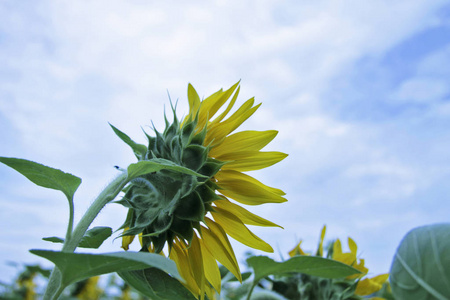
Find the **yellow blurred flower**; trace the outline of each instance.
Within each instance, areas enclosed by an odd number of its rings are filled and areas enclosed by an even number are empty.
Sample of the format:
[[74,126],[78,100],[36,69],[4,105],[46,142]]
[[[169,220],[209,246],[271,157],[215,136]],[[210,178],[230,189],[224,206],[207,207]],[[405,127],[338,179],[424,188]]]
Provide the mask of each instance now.
[[[355,292],[356,295],[363,296],[371,295],[382,288],[383,284],[387,281],[389,274],[383,274],[370,278],[362,278],[368,274],[368,269],[365,265],[365,260],[357,258],[357,244],[350,236],[348,239],[348,245],[350,252],[343,252],[341,242],[338,238],[333,243],[331,259],[344,263],[353,267],[361,272],[360,274],[356,274],[346,277],[347,280],[359,280]],[[323,243],[326,231],[326,226],[324,226],[321,231],[319,243],[316,253],[317,256],[323,256]],[[297,255],[308,255],[300,247],[302,240],[289,252],[290,257]],[[374,297],[370,300],[378,300],[384,298]]]
[[[234,113],[230,113],[236,102],[240,89],[237,83],[226,91],[220,90],[202,101],[193,87],[189,83],[188,90],[189,113],[179,125],[175,116],[173,125],[166,124],[166,130],[155,138],[149,137],[150,141],[151,158],[162,158],[171,160],[209,177],[205,182],[198,182],[198,187],[184,196],[174,195],[170,205],[178,201],[174,209],[164,208],[158,211],[158,218],[145,228],[139,229],[135,222],[124,223],[124,233],[133,233],[123,237],[122,246],[126,250],[136,234],[143,232],[143,242],[148,251],[159,252],[167,242],[169,257],[176,262],[181,276],[185,279],[187,288],[196,296],[204,299],[205,292],[209,299],[214,299],[215,292],[220,293],[221,279],[217,260],[241,281],[241,274],[234,252],[228,239],[228,235],[251,248],[273,253],[272,247],[249,230],[246,225],[267,226],[280,226],[254,214],[235,202],[246,205],[258,205],[268,203],[281,203],[286,201],[283,191],[268,186],[243,172],[262,169],[277,163],[286,157],[284,153],[272,151],[266,152],[260,150],[277,136],[276,130],[258,131],[248,130],[234,133],[238,127],[250,117],[259,108],[260,104],[255,105],[253,98],[246,101]],[[153,189],[152,175],[145,178],[149,182],[136,187],[138,200],[142,201],[142,191],[146,185]],[[140,214],[137,219],[130,207],[132,217],[128,220],[138,219],[140,223],[147,212]],[[163,228],[154,235],[156,229]],[[154,216],[148,213],[149,219]],[[179,185],[183,188],[187,185]]]
[[383,284],[387,281],[389,275],[388,273],[379,275],[371,278],[365,277],[367,278],[362,279],[369,271],[367,267],[365,267],[365,263],[364,259],[357,259],[357,246],[354,240],[349,237],[348,240],[348,245],[351,252],[342,252],[341,242],[338,238],[333,245],[333,250],[332,259],[342,262],[353,267],[362,273],[353,275],[347,277],[347,279],[359,279],[355,292],[355,294],[362,296],[366,296],[372,294],[381,289]]
[[103,292],[97,285],[100,276],[96,276],[94,277],[88,278],[87,280],[81,283],[82,285],[80,288],[80,290],[76,291],[75,295],[78,299],[85,300],[94,300],[99,299],[101,295]]
[[25,291],[24,299],[27,300],[34,300],[36,297],[36,293],[35,291],[36,285],[34,282],[34,278],[36,275],[35,271],[30,274],[27,274],[27,276],[22,276],[18,279],[18,283],[19,287],[23,288]]

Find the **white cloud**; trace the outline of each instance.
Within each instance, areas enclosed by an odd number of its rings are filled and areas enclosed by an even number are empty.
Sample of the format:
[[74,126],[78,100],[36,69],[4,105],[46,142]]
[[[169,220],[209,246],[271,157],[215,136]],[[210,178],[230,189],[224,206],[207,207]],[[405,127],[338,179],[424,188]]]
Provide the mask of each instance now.
[[[7,74],[0,73],[0,110],[10,126],[17,131],[17,136],[6,142],[13,144],[11,155],[26,156],[86,177],[77,199],[77,215],[87,206],[101,185],[114,174],[113,165],[125,165],[133,159],[131,151],[116,138],[105,122],[109,121],[138,141],[145,142],[139,126],[149,125],[151,119],[161,129],[163,107],[169,108],[166,93],[168,88],[173,100],[180,98],[179,111],[186,111],[186,82],[192,82],[202,96],[242,79],[241,100],[254,96],[265,103],[249,122],[256,129],[280,129],[280,134],[270,148],[290,153],[289,159],[270,170],[259,173],[264,181],[271,185],[282,185],[287,189],[290,202],[275,209],[273,205],[258,210],[267,218],[285,222],[287,236],[280,237],[279,231],[269,233],[270,239],[288,251],[293,244],[295,235],[315,242],[322,223],[329,223],[339,235],[351,230],[359,216],[354,214],[342,221],[343,210],[358,210],[347,203],[359,203],[362,211],[376,198],[409,197],[422,187],[417,176],[423,171],[437,177],[441,171],[435,173],[417,163],[409,165],[402,157],[404,149],[391,141],[385,143],[385,136],[402,135],[388,124],[370,124],[345,120],[330,111],[329,106],[334,104],[331,83],[361,58],[382,56],[386,51],[414,34],[434,24],[436,11],[444,1],[347,1],[289,2],[263,1],[241,2],[229,1],[177,3],[169,2],[156,3],[111,1],[83,2],[42,2],[29,9],[10,7],[6,10],[0,30],[7,33],[6,46],[0,49],[0,62],[4,63]],[[424,61],[417,78],[411,78],[397,91],[405,99],[415,95],[417,101],[425,99],[417,93],[440,83],[429,76],[446,77],[443,62],[449,57],[444,52]],[[367,224],[358,224],[367,230],[380,228],[380,222],[368,217]],[[109,224],[120,211],[112,209],[100,219]],[[436,99],[446,93],[439,87],[434,87]],[[15,259],[14,254],[2,249],[5,258]],[[363,180],[372,176],[377,180],[374,185]],[[61,228],[65,227],[62,212],[58,218]],[[256,230],[263,238],[265,230]],[[15,188],[7,188],[12,196]]]

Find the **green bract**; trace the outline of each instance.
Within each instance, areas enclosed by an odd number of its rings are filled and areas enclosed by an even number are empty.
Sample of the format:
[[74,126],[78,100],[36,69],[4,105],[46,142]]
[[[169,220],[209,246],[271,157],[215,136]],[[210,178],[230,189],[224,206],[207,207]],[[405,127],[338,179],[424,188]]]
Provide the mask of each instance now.
[[179,167],[183,167],[193,171],[192,174],[175,172],[164,170],[145,174],[132,180],[126,189],[126,193],[119,203],[129,208],[128,216],[122,228],[128,228],[124,234],[132,236],[142,233],[142,248],[145,252],[152,244],[156,253],[161,252],[167,240],[170,246],[175,236],[190,242],[194,233],[193,228],[199,228],[199,222],[204,220],[205,213],[212,210],[210,203],[218,198],[214,191],[218,187],[210,180],[217,172],[224,163],[208,157],[209,147],[203,145],[206,133],[206,128],[199,132],[195,132],[198,120],[190,118],[181,125],[174,112],[174,120],[170,125],[166,118],[166,128],[162,134],[155,129],[155,138],[146,133],[149,143],[145,154],[141,145],[135,143],[127,136],[114,127],[113,128],[117,135],[131,147],[139,160],[169,163]]
[[438,224],[419,227],[412,230],[404,237],[397,250],[392,263],[390,274],[390,281],[393,293],[396,299],[438,299],[442,300],[446,299],[450,299],[450,224]]

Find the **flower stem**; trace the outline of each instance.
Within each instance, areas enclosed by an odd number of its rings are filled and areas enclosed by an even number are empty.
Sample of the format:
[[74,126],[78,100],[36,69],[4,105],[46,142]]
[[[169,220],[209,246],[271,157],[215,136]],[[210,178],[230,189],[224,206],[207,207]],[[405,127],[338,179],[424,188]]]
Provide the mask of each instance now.
[[[93,221],[106,204],[115,198],[129,181],[127,177],[127,172],[123,172],[118,176],[101,192],[88,209],[83,216],[70,236],[70,238],[65,240],[65,242],[62,248],[62,252],[74,252],[82,238]],[[57,299],[64,289],[66,287],[61,285],[61,273],[55,267],[49,279],[48,285],[44,295],[44,300]]]

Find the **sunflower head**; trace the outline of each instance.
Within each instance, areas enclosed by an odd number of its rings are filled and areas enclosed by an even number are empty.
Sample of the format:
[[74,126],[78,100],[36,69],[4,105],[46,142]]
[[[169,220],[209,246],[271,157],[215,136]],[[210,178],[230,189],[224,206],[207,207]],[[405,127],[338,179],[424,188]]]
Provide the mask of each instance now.
[[164,170],[144,175],[133,180],[126,188],[124,197],[120,202],[129,209],[123,228],[122,247],[127,250],[135,235],[139,235],[143,251],[159,253],[164,249],[168,250],[168,256],[176,262],[180,273],[186,281],[186,285],[193,294],[202,298],[205,293],[212,299],[215,291],[220,292],[220,274],[216,260],[227,268],[240,280],[241,276],[235,255],[228,239],[228,235],[240,242],[255,249],[272,252],[271,246],[252,233],[245,225],[268,226],[279,226],[250,212],[230,199],[246,205],[255,205],[285,202],[284,194],[281,190],[267,186],[243,172],[266,168],[284,159],[287,155],[280,152],[260,152],[277,134],[275,130],[233,132],[257,110],[260,104],[254,105],[254,99],[249,99],[231,114],[239,92],[238,82],[226,91],[220,90],[202,101],[191,84],[188,88],[189,114],[180,120],[173,109],[173,121],[169,122],[166,117],[166,126],[163,132],[154,131],[154,135],[147,134],[148,146],[135,144],[126,136],[126,142],[144,150],[137,154],[138,159],[164,163],[190,169],[193,175]]
[[213,210],[210,204],[215,200],[220,199],[214,191],[218,188],[212,179],[224,163],[208,156],[210,147],[203,145],[206,134],[206,127],[197,132],[198,116],[190,116],[182,125],[174,112],[174,119],[170,125],[166,118],[166,129],[161,133],[155,129],[155,137],[148,135],[148,147],[144,160],[167,160],[177,165],[191,169],[202,176],[183,174],[165,170],[140,176],[132,181],[121,202],[130,209],[128,218],[124,225],[129,228],[125,235],[133,235],[142,233],[142,245],[144,249],[152,248],[155,253],[160,253],[167,242],[170,248],[175,237],[179,237],[189,243],[193,240],[194,228],[199,228],[199,223],[203,221],[206,213]]

